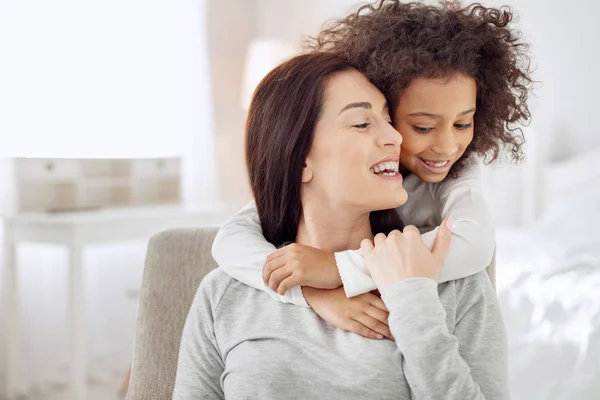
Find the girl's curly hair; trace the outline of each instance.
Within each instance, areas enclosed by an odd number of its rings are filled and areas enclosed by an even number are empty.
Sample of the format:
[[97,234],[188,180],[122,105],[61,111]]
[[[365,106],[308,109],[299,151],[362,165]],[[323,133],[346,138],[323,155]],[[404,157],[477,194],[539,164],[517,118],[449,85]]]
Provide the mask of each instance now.
[[527,54],[529,46],[521,41],[520,33],[508,26],[514,17],[509,7],[489,8],[479,4],[463,6],[458,1],[443,1],[436,5],[428,5],[421,3],[403,3],[398,0],[381,0],[376,4],[364,5],[348,17],[334,22],[315,37],[308,38],[307,49],[331,52],[346,58],[356,68],[367,76],[387,97],[391,110],[395,108],[402,92],[416,78],[422,77],[431,78],[448,77],[457,72],[466,74],[474,78],[477,84],[477,109],[474,119],[474,138],[461,159],[453,166],[452,175],[456,176],[473,153],[485,156],[488,162],[496,161],[503,149],[508,150],[514,160],[522,160],[523,131],[518,127],[529,121],[530,117],[527,100],[532,82],[530,75],[530,60]]

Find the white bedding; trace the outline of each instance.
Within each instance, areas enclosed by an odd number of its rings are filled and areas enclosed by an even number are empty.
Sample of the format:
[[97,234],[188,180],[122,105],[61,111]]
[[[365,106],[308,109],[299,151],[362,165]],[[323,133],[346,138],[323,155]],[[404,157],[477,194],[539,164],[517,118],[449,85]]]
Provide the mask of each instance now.
[[517,400],[600,399],[600,161],[600,151],[596,150],[579,159],[550,168],[546,180],[546,211],[538,222],[523,228],[506,228],[497,230],[497,268],[498,294],[508,333],[509,347],[509,370],[512,398]]

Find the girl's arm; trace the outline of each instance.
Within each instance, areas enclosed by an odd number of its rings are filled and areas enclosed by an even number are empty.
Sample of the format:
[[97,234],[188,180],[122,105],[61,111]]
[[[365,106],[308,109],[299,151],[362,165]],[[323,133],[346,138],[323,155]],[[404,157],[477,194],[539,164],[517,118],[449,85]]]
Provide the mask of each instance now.
[[299,306],[308,307],[300,286],[295,286],[291,288],[283,295],[278,294],[265,285],[262,275],[263,265],[268,256],[276,250],[275,246],[270,243],[264,238],[255,204],[251,202],[239,211],[222,226],[214,240],[212,250],[213,257],[222,269],[233,278],[247,285],[266,292],[276,300],[285,303],[292,303]]
[[[494,229],[489,209],[484,199],[481,189],[481,165],[475,160],[466,166],[458,179],[448,178],[440,183],[429,185],[433,198],[437,200],[440,205],[442,220],[451,217],[453,226],[452,231],[452,239],[445,263],[439,278],[439,283],[467,277],[485,269],[490,263],[493,256],[495,244]],[[351,297],[374,290],[376,286],[372,279],[366,266],[360,250],[351,250],[334,254],[346,294]],[[421,235],[423,242],[431,250],[439,227]]]
[[[344,295],[338,296],[339,290],[318,289],[310,286],[310,282],[333,274],[326,272],[331,270],[337,275],[337,269],[333,260],[325,262],[320,259],[321,251],[308,246],[296,245],[289,245],[278,250],[264,238],[254,202],[252,202],[227,221],[219,231],[213,243],[212,253],[219,266],[231,277],[247,285],[268,292],[276,301],[309,307],[306,298],[317,314],[336,327],[370,338],[378,339],[377,334],[390,336],[387,324],[387,310],[380,299],[369,293],[354,299],[347,299]],[[302,279],[296,286],[290,287],[283,296],[270,289],[263,281],[263,269],[269,269],[269,260],[274,260],[275,266],[281,258],[285,259],[286,265],[272,271],[284,270],[292,266],[292,270],[302,270]],[[335,277],[328,276],[325,281],[336,281]],[[307,294],[305,299],[302,287],[304,285]],[[310,267],[305,271],[302,264],[306,264]],[[336,288],[341,285],[333,284]],[[266,261],[267,267],[263,267]]]
[[[481,190],[481,165],[475,159],[463,170],[457,179],[449,178],[437,184],[430,185],[432,195],[440,204],[442,220],[451,217],[452,223],[452,241],[445,263],[439,278],[439,283],[463,278],[474,274],[485,269],[492,260],[495,244],[494,228],[490,212]],[[433,244],[434,238],[439,228],[422,235],[422,239],[430,249]]]
[[[451,245],[443,269],[439,278],[440,283],[472,275],[486,268],[491,261],[495,247],[494,229],[489,211],[481,190],[481,171],[479,163],[475,161],[468,165],[457,179],[449,178],[438,184],[431,185],[431,194],[440,204],[442,220],[450,216],[453,224]],[[219,232],[213,246],[213,257],[226,272],[236,279],[251,286],[268,292],[273,298],[286,303],[307,306],[299,284],[290,288],[284,295],[280,295],[266,286],[262,279],[262,267],[267,256],[275,251],[275,247],[264,239],[254,203],[250,203],[224,225]],[[334,254],[339,274],[347,297],[352,297],[375,290],[376,286],[367,269],[360,250],[348,250]],[[421,235],[423,241],[430,250],[439,228]],[[276,286],[282,282],[276,281]]]

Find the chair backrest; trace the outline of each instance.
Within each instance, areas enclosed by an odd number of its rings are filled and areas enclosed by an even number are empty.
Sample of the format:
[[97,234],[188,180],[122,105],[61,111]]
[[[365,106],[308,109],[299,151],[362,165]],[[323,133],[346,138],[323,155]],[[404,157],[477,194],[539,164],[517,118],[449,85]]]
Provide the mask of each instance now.
[[211,254],[211,248],[218,226],[196,229],[180,229],[163,232],[152,238],[149,244],[140,294],[137,325],[132,368],[126,400],[160,400],[171,399],[175,380],[181,335],[188,312],[198,287],[204,276],[217,266]]
[[[175,380],[181,335],[188,312],[198,287],[204,276],[217,266],[211,254],[212,243],[218,229],[216,226],[196,229],[179,229],[163,232],[152,238],[149,244],[140,294],[132,370],[126,400],[163,400],[172,398]],[[495,285],[495,255],[487,270],[493,285]]]

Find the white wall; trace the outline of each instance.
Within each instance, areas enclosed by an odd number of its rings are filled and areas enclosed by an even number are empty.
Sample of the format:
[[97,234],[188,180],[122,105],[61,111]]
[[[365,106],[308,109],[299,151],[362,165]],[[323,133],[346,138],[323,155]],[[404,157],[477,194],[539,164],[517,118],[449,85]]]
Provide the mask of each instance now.
[[144,157],[181,155],[192,130],[193,107],[192,102],[194,70],[192,66],[194,50],[191,32],[195,22],[191,17],[193,0],[173,2],[134,0],[107,0],[93,4],[86,4],[69,0],[40,1],[31,0],[26,2],[4,1],[0,4],[0,88],[0,137],[2,141],[0,155],[42,157]]
[[[507,2],[518,12],[520,19],[519,23],[525,36],[532,45],[532,52],[534,56],[535,78],[541,82],[541,86],[536,90],[536,99],[532,100],[535,129],[543,143],[544,152],[553,159],[566,157],[585,150],[593,146],[600,146],[600,135],[594,118],[597,113],[598,95],[600,91],[600,41],[600,25],[597,21],[597,16],[600,12],[600,3],[592,0],[578,0],[567,2],[556,0],[508,0]],[[485,2],[491,4],[501,4],[501,2]]]
[[244,64],[248,46],[257,33],[257,0],[237,0],[233,1],[209,1],[209,17],[208,22],[213,88],[213,107],[215,118],[215,136],[217,152],[217,171],[219,182],[220,195],[223,200],[232,203],[245,204],[251,197],[247,176],[244,154],[244,129],[246,113],[240,105],[243,84]]
[[364,3],[358,0],[290,0],[286,1],[270,0],[257,0],[258,6],[258,36],[263,37],[272,37],[287,41],[296,45],[304,35],[313,35],[319,31],[323,23],[330,19],[340,18],[346,15],[359,4]]
[[[518,14],[518,24],[525,38],[530,44],[534,70],[533,77],[537,82],[529,104],[534,118],[526,136],[528,165],[521,167],[501,166],[487,170],[484,184],[489,202],[498,226],[530,221],[542,212],[547,204],[553,200],[544,196],[540,183],[538,170],[530,165],[565,159],[600,145],[600,130],[595,122],[600,84],[598,73],[600,69],[600,27],[596,17],[600,11],[600,3],[590,0],[577,0],[567,3],[557,0],[506,0]],[[506,3],[497,1],[483,1],[491,5],[500,5]]]

